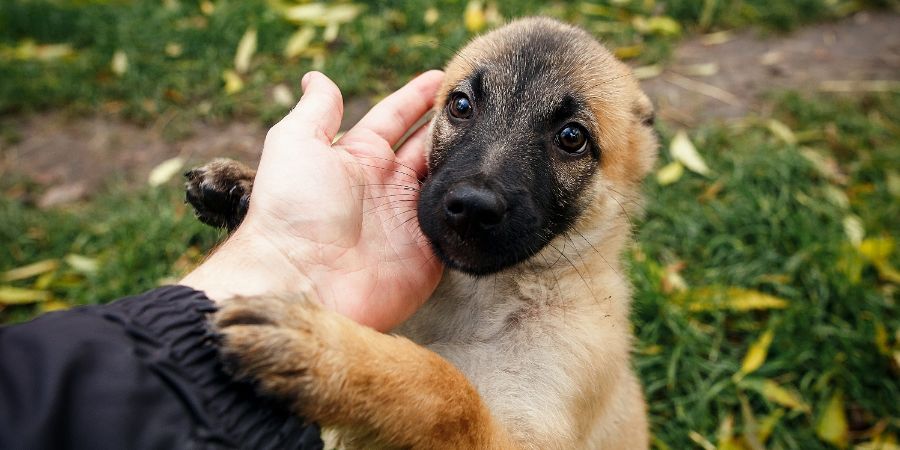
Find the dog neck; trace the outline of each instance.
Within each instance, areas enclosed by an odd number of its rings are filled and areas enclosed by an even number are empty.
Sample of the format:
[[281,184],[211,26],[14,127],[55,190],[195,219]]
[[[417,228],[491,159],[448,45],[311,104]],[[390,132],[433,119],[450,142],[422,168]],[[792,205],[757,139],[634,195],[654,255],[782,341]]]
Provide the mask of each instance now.
[[532,258],[506,270],[487,276],[474,276],[448,269],[433,296],[414,316],[395,331],[423,344],[460,341],[488,341],[530,323],[537,323],[560,314],[593,314],[604,317],[618,317],[626,321],[630,289],[620,263],[621,252],[628,239],[627,233],[618,233],[600,243],[592,235],[559,236]]

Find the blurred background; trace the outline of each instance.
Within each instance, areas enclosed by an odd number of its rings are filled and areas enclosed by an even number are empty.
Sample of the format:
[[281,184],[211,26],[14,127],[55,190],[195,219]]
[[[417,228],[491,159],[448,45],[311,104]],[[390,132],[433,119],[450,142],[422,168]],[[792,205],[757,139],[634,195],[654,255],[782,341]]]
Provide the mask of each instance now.
[[3,0],[0,13],[0,323],[16,323],[43,312],[102,302],[176,281],[224,236],[199,224],[183,201],[180,172],[215,156],[228,156],[255,163],[267,129],[297,101],[299,79],[307,70],[323,70],[343,89],[347,113],[344,127],[352,125],[370,105],[418,73],[441,65],[472,36],[523,15],[548,15],[585,27],[631,65],[656,105],[662,144],[659,163],[646,182],[646,216],[633,218],[637,243],[627,252],[635,294],[636,363],[649,401],[655,449],[897,449],[900,432],[900,316],[897,309],[900,224],[900,8],[898,1],[802,0],[624,0],[557,2],[478,1],[306,2],[247,0]]

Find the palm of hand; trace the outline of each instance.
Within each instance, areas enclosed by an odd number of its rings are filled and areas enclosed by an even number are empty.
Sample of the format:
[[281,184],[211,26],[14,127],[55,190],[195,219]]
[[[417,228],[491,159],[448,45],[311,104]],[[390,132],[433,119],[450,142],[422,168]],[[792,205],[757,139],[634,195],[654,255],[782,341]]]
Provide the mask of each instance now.
[[[430,108],[433,92],[440,80],[439,72],[424,75],[385,100],[333,145],[331,141],[342,115],[339,90],[321,75],[307,83],[304,101],[269,133],[255,183],[253,197],[245,225],[257,236],[263,236],[311,281],[324,305],[360,322],[386,330],[408,316],[430,295],[440,278],[441,267],[420,230],[416,218],[419,176],[424,170],[422,151],[427,133],[422,129],[413,134],[396,153],[391,148],[415,120]],[[390,124],[384,118],[399,118]]]

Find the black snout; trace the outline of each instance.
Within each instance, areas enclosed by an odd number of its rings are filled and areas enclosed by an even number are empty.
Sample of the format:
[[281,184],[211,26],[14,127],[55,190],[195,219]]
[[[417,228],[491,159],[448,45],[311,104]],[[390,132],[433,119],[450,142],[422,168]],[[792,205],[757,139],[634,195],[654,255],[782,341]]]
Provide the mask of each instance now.
[[455,186],[448,191],[443,200],[446,220],[449,226],[461,236],[465,237],[474,232],[479,232],[487,230],[501,223],[506,215],[507,207],[502,197],[497,193],[487,188],[474,186],[466,182]]

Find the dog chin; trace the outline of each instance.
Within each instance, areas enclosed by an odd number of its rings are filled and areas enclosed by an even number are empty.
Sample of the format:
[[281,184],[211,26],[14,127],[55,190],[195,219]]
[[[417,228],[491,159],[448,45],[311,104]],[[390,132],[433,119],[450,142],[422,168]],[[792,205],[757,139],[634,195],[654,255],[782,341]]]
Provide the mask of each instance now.
[[473,252],[469,251],[464,254],[459,253],[452,244],[439,242],[433,239],[429,239],[431,247],[437,258],[443,263],[445,267],[477,277],[495,274],[515,265],[533,255],[511,256],[505,256],[499,251],[493,253],[478,251]]

